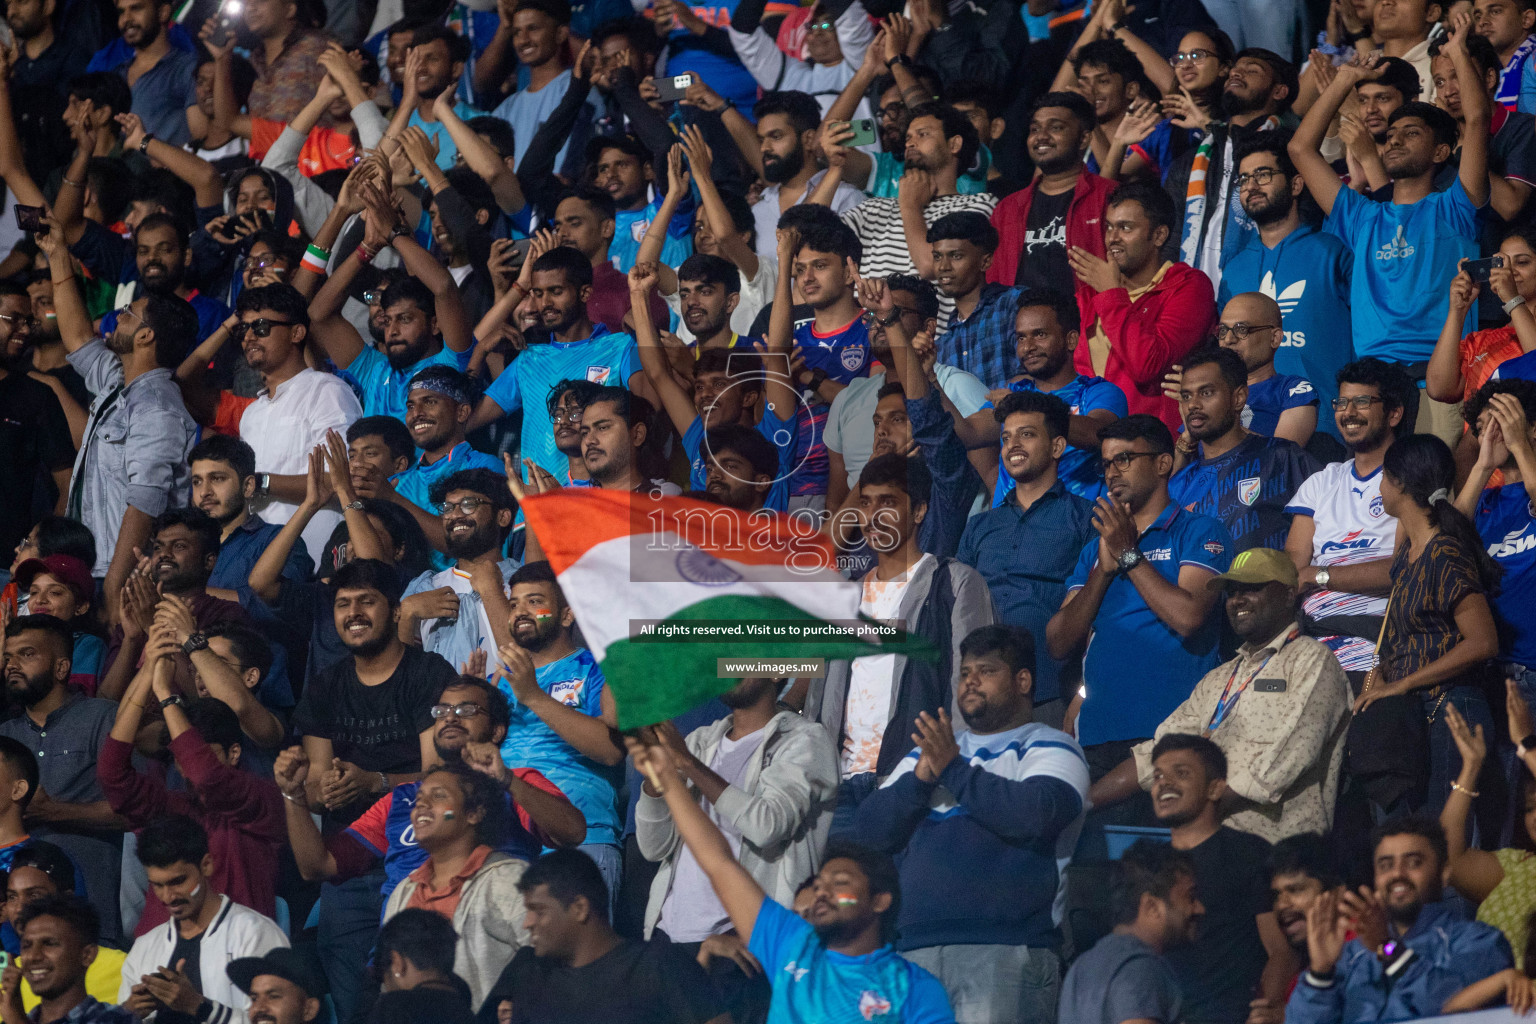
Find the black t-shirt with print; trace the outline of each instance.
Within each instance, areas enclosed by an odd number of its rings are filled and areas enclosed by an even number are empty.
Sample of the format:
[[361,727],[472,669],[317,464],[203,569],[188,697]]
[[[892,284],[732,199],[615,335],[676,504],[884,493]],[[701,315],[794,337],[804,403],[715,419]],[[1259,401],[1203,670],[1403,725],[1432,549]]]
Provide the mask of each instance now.
[[1053,289],[1069,296],[1074,292],[1074,278],[1067,260],[1066,233],[1066,219],[1074,192],[1069,191],[1056,195],[1047,195],[1037,189],[1027,216],[1025,242],[1020,258],[1015,283],[1020,287]]
[[[421,771],[420,733],[431,727],[430,705],[437,688],[458,677],[451,665],[440,655],[407,645],[400,662],[389,679],[375,686],[364,685],[357,676],[355,658],[348,656],[320,673],[309,683],[294,713],[295,733],[332,740],[335,756],[368,772],[412,773]],[[374,801],[370,796],[359,806],[336,810],[330,817],[333,824],[347,823]]]

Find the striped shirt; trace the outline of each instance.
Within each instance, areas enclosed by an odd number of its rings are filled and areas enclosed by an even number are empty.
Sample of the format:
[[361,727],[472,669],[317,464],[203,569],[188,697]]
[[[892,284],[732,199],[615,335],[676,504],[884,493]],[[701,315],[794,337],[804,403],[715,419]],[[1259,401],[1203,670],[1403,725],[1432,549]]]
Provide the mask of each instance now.
[[[898,198],[871,198],[843,214],[843,219],[855,232],[862,243],[863,253],[859,269],[862,276],[886,278],[894,274],[917,274],[903,227]],[[990,217],[999,198],[988,193],[969,195],[959,194],[937,197],[923,209],[924,220],[930,226],[947,214],[974,210]],[[948,324],[953,317],[954,300],[940,293],[939,324]]]

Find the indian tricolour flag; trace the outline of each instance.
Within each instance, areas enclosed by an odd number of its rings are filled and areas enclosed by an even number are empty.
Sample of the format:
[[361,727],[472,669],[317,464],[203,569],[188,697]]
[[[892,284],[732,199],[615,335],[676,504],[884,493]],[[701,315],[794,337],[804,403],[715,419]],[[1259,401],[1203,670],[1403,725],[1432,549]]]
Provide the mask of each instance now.
[[860,617],[861,586],[838,574],[833,545],[810,524],[779,515],[750,517],[731,509],[682,498],[657,498],[596,488],[563,490],[527,498],[522,506],[529,529],[535,534],[615,698],[621,729],[631,729],[672,718],[733,687],[739,679],[720,677],[720,659],[731,659],[737,669],[761,659],[836,659],[883,653],[930,654],[929,646],[902,636],[882,636],[870,619]]

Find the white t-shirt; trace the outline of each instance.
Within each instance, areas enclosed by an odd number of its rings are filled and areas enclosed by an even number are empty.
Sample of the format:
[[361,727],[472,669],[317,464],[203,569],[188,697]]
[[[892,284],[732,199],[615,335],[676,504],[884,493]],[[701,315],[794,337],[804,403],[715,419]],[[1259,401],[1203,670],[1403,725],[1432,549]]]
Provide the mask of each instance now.
[[[308,456],[313,447],[324,442],[327,431],[333,428],[344,435],[348,426],[363,415],[361,406],[352,390],[335,375],[307,368],[277,387],[275,395],[263,391],[244,413],[240,425],[240,436],[255,452],[257,472],[278,475],[302,475],[308,472]],[[307,549],[316,559],[342,516],[338,511],[325,510],[317,513],[302,534]],[[297,512],[297,504],[265,498],[253,502],[251,509],[268,523],[284,524]]]
[[[1328,465],[1302,483],[1286,509],[1286,513],[1312,516],[1315,523],[1311,564],[1319,566],[1349,565],[1392,557],[1398,521],[1385,512],[1380,492],[1381,468],[1363,479],[1355,475],[1354,460]],[[1333,616],[1381,616],[1386,613],[1387,597],[1320,589],[1306,597],[1302,609],[1313,619],[1321,620]],[[1373,666],[1374,637],[1368,638],[1370,651],[1360,650],[1360,644],[1335,651],[1347,671],[1363,671]]]
[[[699,942],[711,935],[731,930],[732,923],[708,878],[685,844],[679,853],[670,888],[656,926],[675,942]],[[764,740],[764,730],[760,729],[736,740],[722,737],[708,767],[732,786],[743,788],[749,764]],[[713,802],[705,801],[702,806],[728,840],[733,856],[739,856],[742,836],[733,824],[719,815]]]
[[[730,316],[730,328],[737,334],[744,337],[749,335],[753,324],[759,313],[772,299],[777,282],[778,272],[777,264],[766,258],[760,258],[757,277],[750,280],[742,274],[738,305]],[[679,291],[669,294],[661,293],[676,322],[675,334],[685,343],[692,344],[696,339],[681,318],[681,303]]]
[[[766,261],[777,261],[777,228],[781,216],[780,201],[782,187],[776,183],[763,188],[759,201],[752,206],[756,227],[756,243],[759,256]],[[828,208],[840,215],[868,198],[864,191],[846,182],[839,182]],[[792,205],[800,205],[809,199],[826,174],[825,169],[813,175],[804,191]]]
[[[883,738],[890,719],[896,655],[877,655],[852,659],[844,719],[844,739],[840,757],[842,778],[875,771]],[[860,612],[882,622],[896,621],[907,584],[924,562],[935,558],[926,552],[908,573],[888,581],[879,581],[873,568],[864,578]]]
[[[842,456],[850,489],[857,485],[859,474],[871,456],[874,439],[873,417],[878,403],[878,392],[887,380],[883,371],[864,378],[855,378],[831,403],[824,432],[826,447]],[[941,389],[964,417],[979,411],[988,401],[986,385],[972,374],[952,366],[937,364],[935,369]]]

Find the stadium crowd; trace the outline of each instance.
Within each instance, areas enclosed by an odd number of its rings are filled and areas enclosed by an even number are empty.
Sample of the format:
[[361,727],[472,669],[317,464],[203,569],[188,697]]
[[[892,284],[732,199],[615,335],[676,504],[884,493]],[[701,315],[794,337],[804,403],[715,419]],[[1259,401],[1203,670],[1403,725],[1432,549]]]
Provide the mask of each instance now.
[[[656,0],[6,0],[0,41],[0,528],[4,711],[0,718],[0,1024],[638,1023],[1359,1024],[1536,1001],[1536,0],[724,0],[714,7]],[[595,641],[631,627],[595,618],[741,581],[722,552],[699,548],[664,585],[618,569],[570,587],[585,520],[534,511],[587,495],[631,510],[689,509],[811,537],[862,616],[905,628],[904,646],[827,659],[820,672],[726,678],[677,717],[639,718],[637,695],[677,690],[661,656],[647,673]]]

